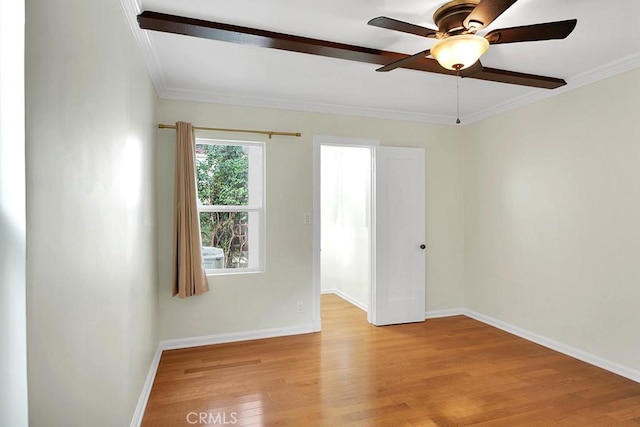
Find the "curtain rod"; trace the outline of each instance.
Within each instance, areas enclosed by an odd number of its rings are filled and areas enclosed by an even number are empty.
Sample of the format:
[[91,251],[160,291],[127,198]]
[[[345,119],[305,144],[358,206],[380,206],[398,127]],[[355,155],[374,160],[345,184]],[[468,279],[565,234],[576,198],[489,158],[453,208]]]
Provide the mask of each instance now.
[[[268,136],[270,140],[273,136],[286,136],[301,137],[301,133],[287,132],[267,131],[257,130],[235,129],[217,128],[205,127],[201,127],[193,126],[193,130],[219,131],[230,132],[249,133],[265,135],[269,135]],[[163,129],[176,129],[176,125],[158,124],[158,128]]]

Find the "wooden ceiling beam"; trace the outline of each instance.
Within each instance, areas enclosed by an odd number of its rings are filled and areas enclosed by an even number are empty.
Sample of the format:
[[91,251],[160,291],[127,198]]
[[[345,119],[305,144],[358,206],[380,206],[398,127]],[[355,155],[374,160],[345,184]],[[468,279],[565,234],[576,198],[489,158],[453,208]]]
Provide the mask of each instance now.
[[[304,37],[233,25],[149,11],[143,11],[137,18],[141,29],[184,35],[213,40],[316,55],[379,65],[384,65],[405,58],[405,54]],[[476,79],[549,89],[553,89],[565,85],[565,81],[561,79],[487,68],[466,78]],[[455,76],[455,72],[444,69],[433,59],[424,57],[402,66],[402,68]]]

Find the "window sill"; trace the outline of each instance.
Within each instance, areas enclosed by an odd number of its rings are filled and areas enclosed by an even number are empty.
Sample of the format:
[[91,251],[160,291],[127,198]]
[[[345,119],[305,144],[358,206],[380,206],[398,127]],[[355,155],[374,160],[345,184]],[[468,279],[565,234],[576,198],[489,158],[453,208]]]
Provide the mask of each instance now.
[[266,271],[263,269],[254,268],[256,269],[227,269],[205,270],[205,272],[207,277],[212,277],[226,275],[237,275],[250,274],[263,273]]

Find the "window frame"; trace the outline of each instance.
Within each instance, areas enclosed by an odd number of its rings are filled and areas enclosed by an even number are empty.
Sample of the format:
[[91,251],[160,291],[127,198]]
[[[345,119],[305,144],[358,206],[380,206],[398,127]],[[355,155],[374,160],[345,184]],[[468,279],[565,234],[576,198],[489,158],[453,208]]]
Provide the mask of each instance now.
[[[260,148],[259,160],[259,168],[257,172],[252,159],[253,155],[249,151],[249,202],[245,205],[202,205],[198,195],[198,224],[201,237],[200,213],[213,212],[245,212],[249,215],[254,214],[258,221],[250,223],[259,225],[257,232],[253,226],[249,230],[249,254],[258,253],[256,257],[249,259],[256,261],[255,265],[242,268],[205,269],[206,276],[238,274],[262,273],[266,271],[266,232],[265,228],[266,222],[265,196],[266,192],[266,144],[261,141],[233,140],[196,136],[195,145],[217,145],[251,147]],[[259,182],[255,183],[255,178],[259,178]],[[257,197],[251,197],[258,192]],[[202,246],[202,239],[200,245]]]

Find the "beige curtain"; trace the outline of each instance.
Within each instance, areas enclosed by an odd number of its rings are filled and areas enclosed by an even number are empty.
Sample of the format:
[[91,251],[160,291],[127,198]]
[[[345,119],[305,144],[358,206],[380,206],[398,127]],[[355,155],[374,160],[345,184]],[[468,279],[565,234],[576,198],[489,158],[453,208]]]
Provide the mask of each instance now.
[[195,177],[195,139],[192,124],[184,122],[176,122],[176,156],[175,175],[174,228],[173,232],[174,240],[173,261],[174,283],[173,294],[183,298],[201,294],[209,290],[207,279],[203,265],[198,213],[197,208],[197,191]]

